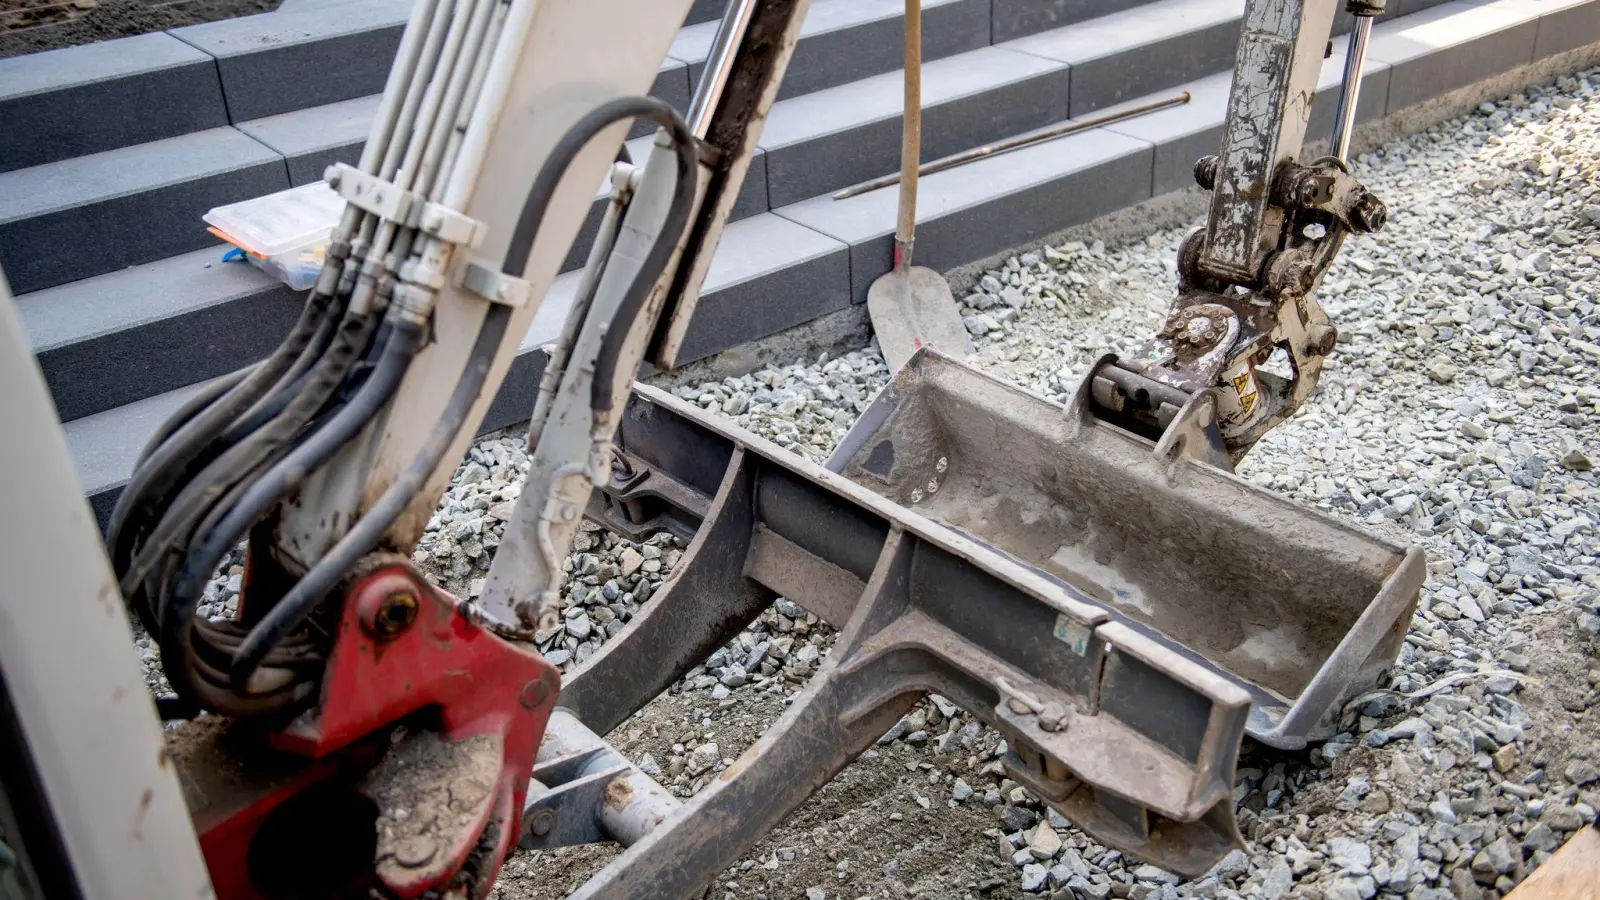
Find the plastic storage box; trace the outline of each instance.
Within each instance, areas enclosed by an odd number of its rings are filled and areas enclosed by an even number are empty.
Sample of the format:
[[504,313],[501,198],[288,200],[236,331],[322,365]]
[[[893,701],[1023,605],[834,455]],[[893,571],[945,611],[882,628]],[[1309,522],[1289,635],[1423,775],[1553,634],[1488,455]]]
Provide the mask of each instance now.
[[252,263],[297,290],[310,289],[320,271],[330,236],[344,210],[345,202],[325,183],[319,182],[212,209],[203,216],[213,234],[239,248]]

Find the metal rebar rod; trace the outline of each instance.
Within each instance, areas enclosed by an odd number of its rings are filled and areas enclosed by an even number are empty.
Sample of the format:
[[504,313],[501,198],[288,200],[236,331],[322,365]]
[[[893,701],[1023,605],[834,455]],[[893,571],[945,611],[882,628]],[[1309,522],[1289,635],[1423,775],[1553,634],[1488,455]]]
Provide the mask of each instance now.
[[708,135],[713,111],[730,78],[738,48],[742,44],[757,5],[757,0],[732,0],[721,22],[707,57],[704,70],[691,102],[687,121],[694,138],[703,140]]
[[[1041,142],[1118,122],[1189,102],[1192,95],[1185,91],[1176,96],[1111,113],[1065,122],[964,151],[922,164],[916,171],[919,176],[940,172],[976,160],[1002,154]],[[900,174],[896,172],[834,192],[832,199],[841,200],[900,183]]]
[[1362,75],[1373,18],[1367,15],[1358,15],[1355,19],[1355,26],[1350,35],[1341,89],[1330,150],[1330,155],[1347,162],[1350,143],[1354,129]]

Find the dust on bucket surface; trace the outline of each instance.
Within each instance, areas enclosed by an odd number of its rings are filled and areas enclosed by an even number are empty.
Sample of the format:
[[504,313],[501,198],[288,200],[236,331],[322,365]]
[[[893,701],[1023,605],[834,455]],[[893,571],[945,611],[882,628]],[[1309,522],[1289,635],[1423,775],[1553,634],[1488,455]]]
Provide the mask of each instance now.
[[1398,651],[1425,573],[1422,554],[1344,524],[1214,468],[1186,460],[1169,469],[1156,462],[1150,442],[1095,420],[1079,422],[1070,410],[926,351],[899,373],[842,443],[827,467],[873,491],[976,538],[1074,588],[1122,620],[1247,688],[1254,700],[1250,733],[1269,744],[1297,747],[1328,732],[1340,700],[1375,683]]

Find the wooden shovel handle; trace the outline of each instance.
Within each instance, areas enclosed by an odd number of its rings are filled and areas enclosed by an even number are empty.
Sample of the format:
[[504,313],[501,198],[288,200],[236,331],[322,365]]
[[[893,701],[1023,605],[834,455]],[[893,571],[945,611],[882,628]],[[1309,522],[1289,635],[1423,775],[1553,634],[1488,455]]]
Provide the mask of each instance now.
[[896,239],[898,243],[905,245],[911,242],[914,234],[920,154],[920,136],[921,108],[920,95],[921,73],[921,0],[905,0],[904,94],[904,110],[901,173]]

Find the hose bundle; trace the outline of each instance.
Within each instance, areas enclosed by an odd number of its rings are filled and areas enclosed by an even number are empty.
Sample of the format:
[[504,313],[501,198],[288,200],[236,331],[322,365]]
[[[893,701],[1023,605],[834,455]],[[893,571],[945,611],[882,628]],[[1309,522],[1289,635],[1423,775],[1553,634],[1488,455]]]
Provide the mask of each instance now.
[[[411,363],[426,343],[429,309],[419,310],[397,286],[400,269],[429,238],[350,206],[334,235],[328,261],[290,334],[266,360],[209,384],[157,430],[113,512],[107,543],[125,598],[160,646],[164,668],[177,696],[161,702],[168,717],[191,715],[203,709],[234,717],[295,714],[315,702],[332,631],[317,627],[317,613],[363,556],[373,550],[437,468],[478,400],[509,324],[510,308],[491,304],[448,404],[411,463],[323,557],[283,590],[253,592],[235,621],[209,621],[195,613],[209,581],[232,549],[389,407]],[[677,110],[654,98],[623,98],[602,105],[578,121],[557,143],[529,191],[501,270],[520,276],[556,187],[579,151],[608,125],[638,117],[650,118],[670,131],[677,156],[676,184],[663,229],[606,330],[596,367],[613,375],[622,341],[686,227],[695,192],[696,158],[693,138]],[[393,73],[379,120],[409,139],[393,143],[375,133],[363,156],[362,169],[391,179],[397,171],[430,173],[434,183],[442,166],[417,146],[430,143],[428,121],[451,121],[457,112],[438,109],[441,102],[465,103],[461,92],[438,88],[444,79],[397,84]],[[401,48],[395,69],[430,67],[442,57],[486,41],[486,0],[459,0],[457,15],[435,3],[419,3]],[[602,397],[597,380],[594,403],[610,404],[609,388]],[[438,185],[411,183],[409,188],[431,194]]]

